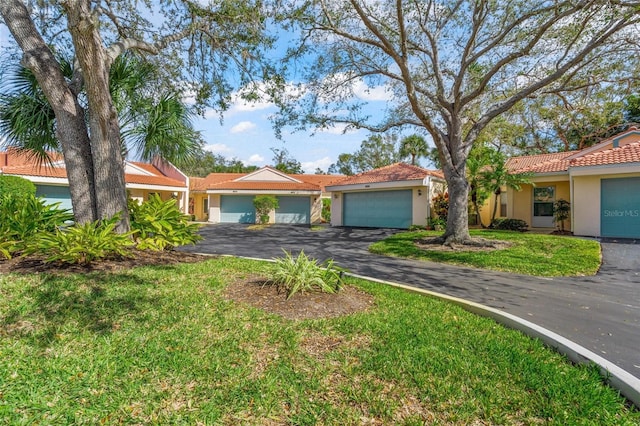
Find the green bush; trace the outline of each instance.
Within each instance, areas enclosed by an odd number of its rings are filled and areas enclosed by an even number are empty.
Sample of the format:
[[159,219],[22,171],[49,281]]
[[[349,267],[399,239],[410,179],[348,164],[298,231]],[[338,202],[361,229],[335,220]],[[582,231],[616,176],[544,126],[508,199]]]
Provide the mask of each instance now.
[[343,282],[342,278],[343,270],[334,265],[333,259],[320,264],[317,260],[307,257],[302,250],[295,259],[291,253],[283,250],[285,254],[284,258],[276,259],[275,268],[272,279],[272,282],[286,291],[288,299],[298,292],[310,291],[314,290],[329,293],[336,293],[342,286]]
[[124,233],[116,233],[114,229],[121,218],[117,215],[110,219],[86,223],[82,225],[76,224],[63,229],[57,229],[53,232],[46,232],[38,236],[35,244],[28,248],[28,253],[40,253],[45,255],[45,262],[49,263],[56,262],[87,265],[94,261],[118,256],[131,257],[128,248],[134,244],[130,237],[134,232]]
[[528,231],[528,227],[527,223],[523,220],[519,219],[510,219],[501,218],[497,219],[494,219],[489,228],[499,230],[509,230],[523,232]]
[[0,175],[0,196],[9,194],[26,195],[36,195],[36,187],[34,183],[28,180],[18,176],[6,176]]
[[253,203],[257,213],[259,220],[260,224],[267,224],[269,221],[269,215],[271,211],[279,208],[279,205],[277,197],[270,195],[259,195],[254,198]]
[[131,228],[134,232],[137,248],[143,250],[147,249],[156,251],[173,249],[175,247],[188,244],[193,244],[202,239],[197,233],[199,225],[189,223],[189,216],[181,213],[174,199],[164,201],[155,193],[150,199],[140,204],[136,201],[130,200],[129,205],[131,224]]
[[449,197],[448,193],[440,193],[432,198],[432,211],[441,219],[446,223],[448,215],[449,203]]
[[321,215],[322,221],[327,222],[325,223],[330,223],[331,219],[331,199],[329,198],[323,198],[322,201],[322,208]]
[[40,233],[51,232],[73,220],[73,216],[69,210],[59,208],[59,203],[51,204],[45,204],[44,200],[32,194],[25,195],[7,194],[0,197],[0,242],[3,248],[2,253],[6,256],[22,252],[33,243]]

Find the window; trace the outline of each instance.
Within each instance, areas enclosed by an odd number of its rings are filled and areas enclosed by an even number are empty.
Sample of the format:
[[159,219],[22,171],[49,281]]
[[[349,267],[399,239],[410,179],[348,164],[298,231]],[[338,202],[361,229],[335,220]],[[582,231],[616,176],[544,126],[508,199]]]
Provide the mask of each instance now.
[[534,187],[534,216],[553,216],[553,206],[555,199],[555,186],[549,186],[547,187]]
[[208,197],[207,197],[203,199],[203,212],[204,214],[208,214],[209,212],[209,201]]
[[501,192],[500,197],[500,217],[507,217],[507,192],[505,191],[506,192]]

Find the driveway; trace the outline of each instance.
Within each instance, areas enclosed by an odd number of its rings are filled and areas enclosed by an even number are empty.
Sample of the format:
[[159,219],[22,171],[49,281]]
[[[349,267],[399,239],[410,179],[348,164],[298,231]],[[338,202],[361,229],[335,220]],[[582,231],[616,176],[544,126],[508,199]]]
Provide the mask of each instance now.
[[339,265],[354,273],[425,289],[483,304],[520,317],[550,330],[596,353],[640,379],[640,269],[640,244],[607,242],[602,244],[604,261],[601,270],[596,276],[564,278],[540,278],[445,265],[429,262],[393,258],[371,254],[366,249],[371,244],[398,231],[383,229],[359,229],[326,227],[316,231],[304,226],[277,225],[261,230],[251,230],[245,225],[223,224],[204,226],[201,231],[204,240],[197,245],[183,248],[188,251],[215,254],[223,254],[268,259],[282,256],[282,249],[295,252],[302,250],[309,255],[320,260],[331,258]]

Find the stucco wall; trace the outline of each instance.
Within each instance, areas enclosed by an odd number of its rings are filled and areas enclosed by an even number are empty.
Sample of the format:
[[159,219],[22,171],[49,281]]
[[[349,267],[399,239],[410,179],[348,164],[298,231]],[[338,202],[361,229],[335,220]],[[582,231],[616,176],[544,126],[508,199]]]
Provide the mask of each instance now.
[[311,206],[310,209],[310,220],[311,224],[317,224],[321,223],[322,217],[322,197],[318,196],[311,196],[310,199]]
[[219,194],[210,194],[209,197],[209,222],[216,223],[220,223],[220,201],[221,199]]
[[342,226],[342,220],[343,192],[332,192],[331,213],[331,226]]
[[[533,221],[533,185],[523,185],[521,191],[516,191],[512,189],[508,189],[507,194],[507,217],[511,218],[524,220],[530,227]],[[555,200],[562,199],[569,201],[571,200],[570,182],[564,180],[562,181],[545,179],[535,180],[536,186],[555,186]],[[571,229],[571,219],[564,222],[566,231]],[[575,207],[572,205],[572,209]]]
[[600,184],[601,178],[598,176],[580,176],[574,178],[573,191],[574,199],[571,206],[571,209],[574,225],[572,229],[575,235],[588,236],[600,236],[600,209],[601,205],[600,192]]

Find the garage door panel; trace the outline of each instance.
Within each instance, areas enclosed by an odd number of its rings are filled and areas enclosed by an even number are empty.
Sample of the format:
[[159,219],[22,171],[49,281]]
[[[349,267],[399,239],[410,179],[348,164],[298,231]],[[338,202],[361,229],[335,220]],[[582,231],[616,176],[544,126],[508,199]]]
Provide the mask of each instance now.
[[220,222],[225,223],[255,223],[255,208],[253,204],[254,196],[244,196],[222,195],[220,202]]
[[310,201],[309,197],[283,196],[278,196],[278,201],[279,207],[276,211],[275,216],[275,223],[300,224],[310,224]]
[[412,190],[400,190],[398,191],[378,191],[351,193],[344,194],[343,219],[344,226],[369,227],[408,228],[412,223]]
[[60,209],[72,209],[72,205],[70,191],[68,187],[63,186],[41,185],[36,186],[36,196],[43,198],[46,204],[60,203],[58,207]]
[[601,179],[601,235],[607,237],[636,238],[640,238],[640,177],[635,177],[631,178]]

